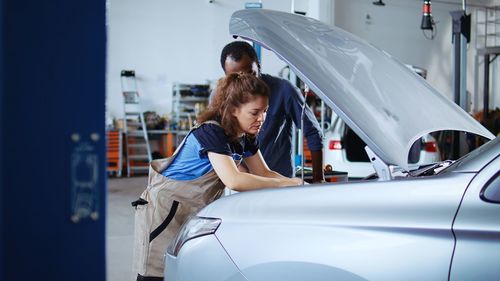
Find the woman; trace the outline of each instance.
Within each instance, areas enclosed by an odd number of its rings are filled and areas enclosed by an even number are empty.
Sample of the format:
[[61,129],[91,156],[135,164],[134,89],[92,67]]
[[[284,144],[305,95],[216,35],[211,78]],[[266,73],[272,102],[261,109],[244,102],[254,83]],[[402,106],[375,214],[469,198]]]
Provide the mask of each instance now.
[[[148,187],[137,201],[132,204],[137,207],[136,220],[134,259],[134,272],[138,273],[137,280],[153,280],[162,276],[164,271],[163,258],[166,248],[188,217],[222,195],[225,186],[237,191],[244,191],[264,188],[299,185],[303,182],[297,178],[287,178],[269,169],[261,155],[256,137],[264,120],[268,104],[269,90],[266,84],[252,74],[232,73],[219,81],[216,93],[207,109],[198,119],[198,125],[193,128],[185,138],[172,157],[151,162]],[[243,158],[251,173],[240,172],[237,167]]]

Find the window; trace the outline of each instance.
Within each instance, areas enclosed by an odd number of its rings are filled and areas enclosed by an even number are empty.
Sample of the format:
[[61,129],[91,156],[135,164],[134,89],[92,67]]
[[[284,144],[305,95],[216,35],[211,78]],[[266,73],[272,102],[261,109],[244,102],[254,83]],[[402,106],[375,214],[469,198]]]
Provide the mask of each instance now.
[[497,172],[487,183],[481,192],[481,199],[488,202],[496,203],[500,203],[500,178],[499,176],[500,172]]

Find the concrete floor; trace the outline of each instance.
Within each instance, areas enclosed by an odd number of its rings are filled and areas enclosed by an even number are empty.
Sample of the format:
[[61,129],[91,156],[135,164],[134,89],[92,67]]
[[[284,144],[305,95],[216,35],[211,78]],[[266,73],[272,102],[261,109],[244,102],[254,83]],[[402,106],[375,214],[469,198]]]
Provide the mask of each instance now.
[[132,274],[133,238],[134,226],[134,209],[131,205],[132,201],[136,200],[147,186],[147,176],[135,177],[109,178],[108,182],[106,236],[106,259],[107,281],[121,281],[136,280]]

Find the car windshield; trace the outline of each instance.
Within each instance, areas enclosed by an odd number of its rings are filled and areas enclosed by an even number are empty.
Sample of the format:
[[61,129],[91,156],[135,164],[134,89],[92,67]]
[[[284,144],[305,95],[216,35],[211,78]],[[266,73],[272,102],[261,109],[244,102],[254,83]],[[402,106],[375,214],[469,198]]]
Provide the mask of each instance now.
[[457,170],[464,170],[473,169],[474,167],[473,163],[484,155],[490,153],[494,153],[498,154],[498,146],[500,142],[500,138],[498,137],[486,143],[467,154],[460,158],[447,167],[443,169],[439,169],[436,173],[437,174],[456,171]]
[[409,175],[413,177],[422,176],[434,175],[445,169],[455,162],[454,160],[445,160],[440,162],[432,164],[427,165],[419,168],[420,169],[413,170],[409,172]]

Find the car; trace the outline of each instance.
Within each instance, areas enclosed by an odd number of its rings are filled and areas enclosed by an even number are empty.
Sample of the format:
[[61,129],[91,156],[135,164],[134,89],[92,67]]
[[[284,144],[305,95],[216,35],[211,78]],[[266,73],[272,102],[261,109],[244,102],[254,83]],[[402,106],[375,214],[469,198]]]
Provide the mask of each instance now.
[[[304,16],[262,9],[248,9],[235,12],[230,19],[230,34],[259,44],[275,53],[367,144],[366,149],[377,175],[374,179],[336,183],[325,183],[245,192],[221,198],[202,209],[185,224],[166,252],[165,279],[169,281],[182,280],[229,280],[233,281],[284,280],[500,280],[500,270],[497,265],[500,258],[500,139],[492,134],[465,112],[388,54],[345,31]],[[447,160],[412,170],[408,162],[408,153],[413,143],[423,135],[440,130],[457,130],[479,135],[490,141],[456,161]]]
[[[324,138],[323,160],[326,165],[330,165],[334,170],[347,172],[349,179],[356,179],[368,177],[375,172],[373,167],[365,150],[366,145],[342,120],[338,116],[333,113],[331,117],[331,124],[328,130],[325,131]],[[436,140],[431,134],[425,134],[422,138],[418,139],[411,147],[408,157],[408,162],[411,168],[416,168],[423,165],[435,163],[441,160],[440,154]]]

